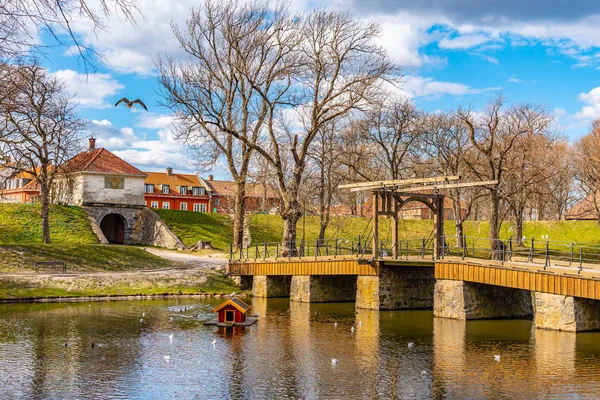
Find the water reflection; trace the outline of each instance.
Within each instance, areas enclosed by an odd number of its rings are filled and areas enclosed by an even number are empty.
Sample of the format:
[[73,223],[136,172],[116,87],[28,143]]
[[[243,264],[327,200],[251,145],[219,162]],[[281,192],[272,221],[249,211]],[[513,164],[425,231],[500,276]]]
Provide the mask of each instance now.
[[[252,299],[253,312],[260,314],[259,323],[241,332],[204,326],[202,322],[213,317],[212,310],[220,300],[185,300],[75,304],[0,305],[0,386],[3,390],[2,398],[105,398],[142,399],[165,398],[326,398],[392,399],[455,398],[556,398],[566,397],[597,398],[600,392],[600,333],[577,334],[535,330],[528,320],[466,321],[433,318],[431,311],[355,311],[353,303],[325,304],[291,303],[285,299]],[[340,361],[334,366],[331,362],[332,357]],[[494,355],[500,355],[500,362],[494,361]]]

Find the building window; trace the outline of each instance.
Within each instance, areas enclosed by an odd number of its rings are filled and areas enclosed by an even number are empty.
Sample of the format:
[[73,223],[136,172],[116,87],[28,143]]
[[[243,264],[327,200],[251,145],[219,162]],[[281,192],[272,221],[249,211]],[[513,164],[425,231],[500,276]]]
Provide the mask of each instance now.
[[158,201],[151,201],[151,203],[150,207],[153,208],[158,208]]
[[206,204],[200,204],[200,212],[206,212]]
[[180,203],[180,210],[185,210],[183,211],[187,210],[187,203]]
[[169,185],[162,185],[162,194],[168,194],[170,193],[170,189]]
[[214,205],[217,206],[221,205],[220,204],[220,199],[218,198],[217,197],[214,201]]
[[170,209],[170,202],[163,202],[162,205],[162,209]]
[[144,187],[144,193],[154,193],[154,184],[145,184]]
[[196,203],[193,206],[193,210],[196,212],[206,212],[206,204]]
[[187,195],[187,193],[188,191],[186,186],[180,186],[180,195]]

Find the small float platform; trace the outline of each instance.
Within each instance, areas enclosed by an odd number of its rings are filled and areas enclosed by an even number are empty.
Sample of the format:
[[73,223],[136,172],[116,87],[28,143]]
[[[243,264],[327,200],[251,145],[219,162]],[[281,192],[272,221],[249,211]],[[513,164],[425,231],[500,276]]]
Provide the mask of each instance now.
[[232,327],[245,327],[250,326],[258,322],[258,316],[252,315],[254,316],[248,316],[245,321],[232,323],[218,322],[218,319],[215,319],[204,322],[204,325],[212,326],[225,327],[227,328]]

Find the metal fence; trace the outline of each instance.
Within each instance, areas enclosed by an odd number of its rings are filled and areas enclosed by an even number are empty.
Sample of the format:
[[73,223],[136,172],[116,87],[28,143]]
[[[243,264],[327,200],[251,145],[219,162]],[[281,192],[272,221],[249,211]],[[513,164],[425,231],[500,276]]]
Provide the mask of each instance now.
[[[553,265],[577,267],[580,273],[585,264],[600,264],[600,243],[550,241],[531,238],[519,241],[513,239],[499,240],[477,237],[463,236],[461,237],[446,237],[436,258],[443,259],[449,256],[456,257],[494,260],[503,262],[522,262],[540,264],[545,269]],[[291,242],[285,252],[281,242],[256,243],[246,247],[237,249],[230,248],[229,260],[261,260],[287,258],[315,259],[319,257],[356,257],[360,259],[395,259],[404,260],[415,259],[436,260],[435,241],[431,238],[400,240],[396,243],[382,240],[378,244],[375,258],[373,254],[371,237],[359,237],[352,239],[337,239],[317,240],[313,242],[301,241]]]

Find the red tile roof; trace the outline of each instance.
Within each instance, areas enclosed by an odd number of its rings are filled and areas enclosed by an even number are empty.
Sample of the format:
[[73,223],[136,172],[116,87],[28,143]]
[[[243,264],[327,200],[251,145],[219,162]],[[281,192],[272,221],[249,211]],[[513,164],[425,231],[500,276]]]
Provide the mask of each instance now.
[[593,220],[598,218],[595,209],[592,196],[589,195],[569,209],[567,211],[565,215],[565,219],[570,220]]
[[[203,181],[207,184],[212,191],[212,195],[233,197],[236,193],[236,183],[232,181],[208,180],[204,179]],[[254,183],[246,183],[246,197],[267,198],[280,198],[271,185],[266,185],[266,190],[262,184]]]
[[92,172],[116,174],[145,176],[146,174],[104,148],[100,148],[89,151],[81,152],[60,167],[65,172]]

